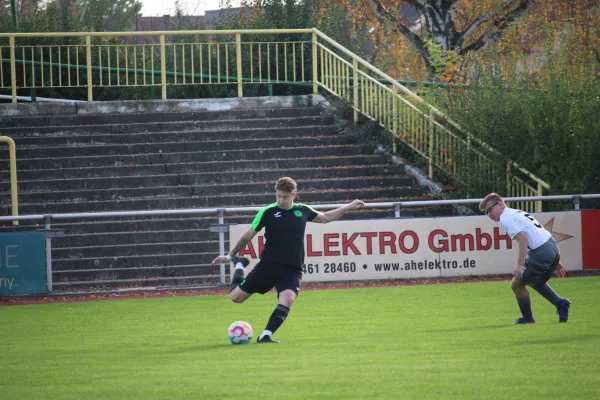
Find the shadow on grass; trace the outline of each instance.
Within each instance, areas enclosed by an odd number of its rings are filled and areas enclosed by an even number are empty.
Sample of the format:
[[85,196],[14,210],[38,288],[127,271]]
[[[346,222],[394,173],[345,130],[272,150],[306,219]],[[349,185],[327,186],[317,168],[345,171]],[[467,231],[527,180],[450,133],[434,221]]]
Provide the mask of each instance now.
[[253,342],[252,343],[241,345],[233,345],[229,343],[224,343],[200,345],[192,346],[181,348],[168,348],[163,352],[158,352],[161,354],[175,354],[194,353],[198,352],[199,353],[206,351],[223,350],[227,350],[227,351],[244,349],[264,347],[257,343]]
[[562,337],[549,337],[544,339],[526,340],[520,341],[513,344],[516,345],[528,346],[531,345],[548,345],[560,343],[574,343],[586,341],[595,340],[600,341],[600,334],[582,334],[580,335],[569,335]]
[[484,330],[493,329],[505,328],[513,326],[512,324],[494,324],[496,325],[476,326],[467,326],[458,328],[446,329],[442,329],[424,330],[423,332],[429,333],[452,332],[478,331]]

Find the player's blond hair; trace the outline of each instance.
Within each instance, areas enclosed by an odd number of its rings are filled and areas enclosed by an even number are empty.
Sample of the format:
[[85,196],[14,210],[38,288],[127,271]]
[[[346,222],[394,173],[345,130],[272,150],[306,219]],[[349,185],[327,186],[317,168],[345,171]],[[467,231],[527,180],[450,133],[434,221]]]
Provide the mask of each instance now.
[[295,181],[291,178],[289,177],[283,177],[279,179],[278,180],[275,185],[275,191],[279,190],[290,193],[295,193],[297,190],[297,185]]
[[479,207],[480,211],[485,212],[485,206],[488,201],[495,201],[497,202],[505,205],[504,201],[501,196],[496,193],[490,193],[480,202]]

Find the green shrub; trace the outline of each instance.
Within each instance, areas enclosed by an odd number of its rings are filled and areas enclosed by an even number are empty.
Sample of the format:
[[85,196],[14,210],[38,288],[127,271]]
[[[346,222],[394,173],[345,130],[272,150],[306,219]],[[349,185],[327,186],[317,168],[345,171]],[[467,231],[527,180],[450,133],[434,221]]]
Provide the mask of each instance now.
[[467,131],[497,149],[504,160],[511,159],[550,184],[551,188],[543,194],[567,194],[600,192],[600,81],[594,72],[594,65],[581,65],[569,58],[567,50],[561,53],[550,50],[546,54],[543,67],[531,75],[530,70],[503,76],[496,72],[506,70],[500,61],[490,68],[479,68],[474,84],[467,89],[449,90],[436,96],[441,107]]

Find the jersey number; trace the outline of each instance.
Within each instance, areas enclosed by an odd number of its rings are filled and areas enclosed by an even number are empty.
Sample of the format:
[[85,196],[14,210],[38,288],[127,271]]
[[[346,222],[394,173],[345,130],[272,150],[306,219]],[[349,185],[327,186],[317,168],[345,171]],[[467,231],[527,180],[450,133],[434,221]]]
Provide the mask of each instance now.
[[531,214],[524,213],[526,214],[522,214],[531,221],[533,222],[534,226],[538,228],[542,228],[542,225],[534,218],[529,215]]

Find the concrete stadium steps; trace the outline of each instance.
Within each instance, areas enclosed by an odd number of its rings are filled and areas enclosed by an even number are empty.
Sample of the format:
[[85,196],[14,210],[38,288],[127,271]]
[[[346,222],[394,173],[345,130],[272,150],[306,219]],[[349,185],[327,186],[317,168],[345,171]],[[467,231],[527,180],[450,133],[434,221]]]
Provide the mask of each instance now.
[[[63,168],[56,168],[45,170],[27,170],[21,171],[19,167],[21,163],[17,162],[17,166],[19,170],[18,175],[19,182],[42,179],[47,180],[59,180],[79,178],[109,177],[126,176],[153,176],[166,174],[165,165],[144,165],[140,166],[132,165],[130,166],[126,165],[114,167]],[[9,176],[7,171],[3,176],[2,182],[8,182]]]
[[[124,245],[128,246],[137,244],[144,245],[172,243],[183,243],[193,241],[208,241],[212,239],[218,238],[218,234],[209,231],[209,226],[206,222],[202,229],[182,229],[163,231],[159,230],[147,231],[142,231],[136,230],[132,231],[110,232],[103,231],[100,233],[73,233],[65,229],[66,236],[56,238],[53,242],[53,249],[66,248],[74,248],[78,247],[87,248],[86,246],[98,246],[99,243],[105,245]],[[174,224],[173,227],[180,228]]]
[[119,279],[84,281],[70,281],[58,282],[54,284],[54,291],[59,293],[77,290],[85,290],[103,288],[135,288],[140,287],[169,289],[173,287],[180,286],[214,285],[219,278],[219,273],[200,275],[191,275],[183,277],[167,277],[159,275],[159,269],[148,269],[148,277],[137,279]]
[[[215,111],[149,112],[151,108],[162,109],[189,108],[189,102],[144,102],[138,106],[146,112],[119,112],[120,105],[105,103],[80,105],[86,114],[40,116],[0,117],[0,134],[13,137],[17,145],[20,214],[34,214],[264,206],[275,202],[273,184],[280,176],[293,176],[299,183],[298,201],[310,204],[346,203],[357,198],[370,202],[392,202],[434,198],[403,173],[403,166],[391,164],[385,156],[374,154],[373,146],[362,143],[355,137],[338,132],[331,116],[319,107],[289,107],[298,100],[287,98],[281,101],[255,99],[225,100],[227,107],[238,102],[239,109]],[[54,287],[59,291],[102,287],[187,285],[219,282],[220,267],[210,264],[219,251],[218,234],[209,231],[209,225],[219,223],[217,214],[187,214],[156,217],[122,217],[52,221],[52,228],[64,230],[64,236],[52,239],[53,273]],[[0,213],[10,214],[10,187],[7,152],[0,155]],[[344,221],[395,217],[392,208],[355,210],[345,215]],[[453,211],[448,206],[401,210],[402,217],[450,215]],[[225,214],[226,224],[250,224],[257,212],[249,211]],[[18,228],[7,223],[0,227],[0,232],[43,229],[43,221],[22,221]],[[288,104],[267,109],[254,106],[263,102]],[[137,109],[135,103],[123,104],[125,110]],[[210,107],[220,108],[219,100],[210,100]]]
[[[169,153],[160,152],[137,155],[126,155],[73,157],[27,158],[18,160],[18,168],[21,173],[33,170],[33,174],[39,174],[39,170],[63,169],[74,168],[89,168],[128,167],[185,163],[234,162],[256,160],[256,150],[235,150],[225,151],[212,151]],[[348,156],[367,157],[365,154],[373,153],[373,146],[361,144],[343,144],[341,145],[319,146],[297,146],[289,148],[265,148],[258,151],[262,158],[251,168],[257,168],[263,161],[295,158],[299,154],[309,154],[313,157],[344,158]],[[0,166],[4,168],[0,173],[0,180],[8,178],[8,166],[9,160],[0,158]]]
[[311,116],[292,119],[286,118],[253,119],[239,120],[199,121],[157,122],[148,123],[144,122],[122,124],[100,125],[64,126],[14,128],[6,129],[0,127],[0,133],[8,130],[17,144],[31,145],[33,141],[28,139],[40,139],[38,146],[46,146],[54,142],[62,142],[73,143],[81,142],[85,143],[94,140],[100,141],[102,137],[114,137],[134,135],[150,135],[163,133],[180,134],[190,132],[221,132],[221,136],[227,132],[242,129],[252,130],[268,128],[273,130],[291,128],[314,127],[329,125],[333,122],[331,117]]
[[237,110],[173,112],[129,113],[88,114],[66,115],[11,117],[2,118],[2,124],[0,128],[19,128],[24,127],[28,129],[37,127],[60,126],[112,125],[117,124],[127,124],[132,122],[143,121],[147,123],[158,122],[204,121],[237,120],[264,118],[290,118],[319,116],[323,115],[323,109],[316,107],[291,107],[289,108],[274,108],[266,109],[256,108],[249,110]]
[[[190,234],[186,242],[182,242],[138,243],[135,247],[128,243],[120,244],[94,245],[88,245],[80,247],[58,247],[53,249],[55,260],[59,261],[67,258],[73,259],[106,258],[129,257],[150,254],[156,254],[160,255],[167,254],[188,254],[209,253],[214,250],[214,245],[212,241],[189,241],[197,239]],[[214,235],[217,239],[219,235]],[[168,236],[165,241],[169,239]]]
[[[276,131],[282,133],[290,133],[291,137],[284,137],[278,136],[270,140],[260,139],[244,139],[220,140],[181,142],[163,142],[103,145],[63,146],[55,146],[28,148],[21,148],[17,146],[17,159],[50,157],[91,156],[100,153],[107,155],[129,155],[155,153],[169,153],[189,151],[215,151],[246,150],[250,148],[257,150],[269,148],[305,146],[325,146],[347,144],[348,138],[337,135],[333,127],[313,127],[309,128],[292,128]],[[293,135],[293,129],[302,129],[305,136]]]
[[[232,173],[248,171],[254,171],[258,173],[264,170],[301,168],[317,168],[350,167],[354,165],[370,166],[375,165],[389,165],[383,156],[379,155],[349,156],[334,156],[312,157],[312,147],[308,155],[294,158],[278,159],[239,160],[231,161],[226,160],[196,163],[172,163],[140,166],[132,165],[124,165],[116,167],[110,167],[55,168],[44,170],[19,170],[18,175],[19,182],[34,180],[60,180],[69,179],[135,176],[153,176],[165,174],[198,174],[207,173],[215,176],[215,181],[219,181],[218,173]],[[0,173],[1,182],[9,183],[9,172],[4,170],[4,174]],[[223,158],[227,157],[228,152],[222,152]]]
[[206,279],[219,276],[220,270],[212,266],[190,264],[192,265],[163,266],[132,268],[126,268],[114,269],[110,268],[82,269],[79,267],[75,270],[57,271],[53,276],[54,284],[77,282],[81,282],[96,283],[103,280],[108,281],[114,280],[133,279],[145,280],[152,277],[160,276],[162,284],[164,278],[184,278],[201,275]]
[[[388,174],[403,174],[402,167],[382,164],[370,166],[333,166],[328,169],[314,168],[292,169],[264,169],[258,170],[254,168],[242,169],[235,171],[227,171],[217,175],[213,172],[201,173],[189,173],[162,175],[121,176],[63,179],[21,180],[18,185],[20,193],[56,192],[56,187],[64,191],[85,189],[90,190],[140,188],[146,188],[185,185],[198,185],[216,183],[236,183],[262,181],[271,181],[285,175],[293,175],[298,179],[306,180],[315,179],[327,179],[333,174],[339,179],[364,176],[369,178],[380,176],[387,178]],[[10,182],[1,182],[0,191],[9,191]],[[414,182],[406,176],[400,186],[408,186]],[[38,177],[43,177],[43,171]]]
[[[114,200],[126,200],[153,199],[169,197],[179,198],[200,196],[207,197],[235,194],[255,195],[267,193],[273,189],[273,183],[270,179],[265,180],[261,177],[256,177],[254,181],[230,183],[215,183],[188,185],[176,185],[181,182],[174,181],[172,186],[161,186],[157,183],[152,182],[146,187],[117,187],[105,189],[97,189],[84,186],[66,191],[22,191],[19,196],[21,205],[26,206],[31,203],[54,203],[71,202],[75,199],[78,203],[85,202],[102,202]],[[363,187],[379,187],[383,186],[392,187],[402,191],[402,195],[408,196],[422,193],[422,189],[409,187],[403,190],[412,183],[407,177],[367,176],[359,174],[332,180],[324,178],[313,180],[303,180],[304,192],[311,192],[340,189],[359,189]],[[10,193],[0,194],[0,202],[10,204]]]
[[[28,180],[19,182],[19,190],[21,194],[44,193],[68,193],[73,190],[92,190],[113,189],[111,190],[134,188],[146,188],[172,186],[178,186],[181,182],[181,177],[178,175],[153,175],[121,176],[84,178],[60,179]],[[0,190],[8,189],[9,183],[0,183]],[[60,192],[55,189],[61,188]]]
[[[348,168],[359,165],[365,166],[382,165],[390,165],[382,155],[345,156],[331,156],[313,157],[312,149],[305,153],[297,153],[295,157],[280,159],[259,159],[254,161],[242,160],[238,160],[226,162],[222,161],[216,161],[208,163],[179,163],[165,164],[166,170],[170,173],[183,174],[196,172],[200,170],[204,172],[209,172],[220,171],[224,173],[246,171],[255,171],[257,174],[264,170],[280,169],[309,168],[326,168],[341,167]],[[335,152],[336,146],[331,146]],[[256,152],[260,157],[260,150]]]
[[[152,165],[150,154],[143,154],[139,155],[127,155],[107,156],[103,155],[99,156],[73,157],[32,158],[18,159],[18,168],[20,173],[33,170],[54,169],[79,168],[101,167],[136,166],[143,166]],[[9,159],[0,158],[0,165],[3,169],[0,173],[7,171],[3,168],[8,167]],[[0,156],[8,156],[5,154],[0,154]],[[5,178],[1,174],[0,177]]]
[[[121,256],[113,255],[105,257],[79,258],[57,259],[53,259],[53,272],[82,270],[109,269],[116,271],[123,269],[127,270],[161,266],[198,264],[199,274],[207,275],[207,270],[214,271],[215,268],[210,263],[219,253],[212,252],[203,254],[196,251],[188,253],[175,253],[153,254],[154,253],[125,256]],[[202,258],[210,260],[203,264],[199,263]]]
[[13,138],[20,152],[24,153],[26,149],[45,147],[77,147],[97,145],[124,144],[164,143],[183,142],[200,142],[234,140],[242,139],[247,140],[270,140],[274,137],[300,137],[308,135],[321,134],[325,135],[337,133],[335,128],[312,124],[283,127],[268,127],[250,128],[245,125],[241,128],[216,130],[187,130],[135,133],[113,134],[81,134],[65,136],[55,136],[23,137]]

